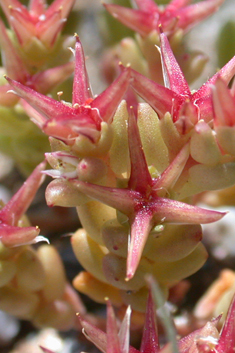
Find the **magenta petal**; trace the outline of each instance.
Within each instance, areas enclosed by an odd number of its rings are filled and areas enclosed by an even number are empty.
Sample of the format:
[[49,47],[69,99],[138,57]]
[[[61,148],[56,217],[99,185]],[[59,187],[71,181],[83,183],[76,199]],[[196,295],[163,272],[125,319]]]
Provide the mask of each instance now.
[[235,55],[225,66],[212,77],[197,91],[193,94],[193,99],[194,101],[197,99],[208,96],[209,94],[211,97],[211,88],[214,83],[215,85],[215,83],[219,76],[222,79],[228,84],[235,74]]
[[66,19],[62,18],[62,9],[60,9],[49,17],[47,17],[45,21],[39,23],[40,25],[36,34],[44,45],[49,48],[53,46],[63,27],[65,25]]
[[152,13],[155,12],[159,13],[160,11],[156,3],[152,0],[134,0],[134,1],[140,10],[144,10],[143,11]]
[[14,79],[24,83],[27,79],[29,75],[27,70],[23,62],[14,47],[8,35],[4,25],[2,21],[0,19],[0,44],[2,48],[2,54],[4,66],[8,75],[11,75]]
[[189,144],[185,144],[185,145],[180,151],[174,159],[161,175],[159,178],[155,179],[153,183],[153,187],[155,190],[160,189],[166,190],[170,190],[170,188],[174,186],[183,170],[189,156]]
[[56,352],[49,349],[42,346],[39,346],[41,350],[45,353],[54,353]]
[[47,6],[46,0],[30,0],[29,7],[29,11],[33,16],[37,16],[38,17],[44,13],[46,9],[46,4]]
[[149,234],[154,224],[152,223],[153,217],[153,212],[146,206],[140,208],[135,215],[133,221],[131,219],[131,237],[130,246],[128,250],[127,263],[127,280],[131,279],[134,275],[139,264],[142,254],[145,245]]
[[118,335],[117,323],[116,320],[114,310],[112,306],[110,301],[108,299],[107,304],[107,322],[106,326],[107,342],[107,353],[121,353],[119,340]]
[[133,208],[134,204],[134,200],[139,197],[139,193],[131,190],[126,189],[112,188],[89,183],[71,179],[70,182],[75,186],[82,192],[88,196],[103,203],[120,211],[128,215],[132,213]]
[[215,116],[215,123],[216,125],[233,126],[235,125],[235,102],[225,82],[219,77],[216,82],[213,88],[213,104]]
[[133,30],[140,34],[144,36],[148,34],[155,28],[157,29],[157,25],[156,16],[151,12],[149,13],[145,11],[137,10],[123,7],[119,5],[108,4],[104,4],[105,7],[107,11],[111,13],[113,17],[117,19],[122,23]]
[[39,235],[40,229],[37,227],[17,227],[5,224],[0,224],[0,240],[6,247],[10,247],[19,246],[30,243],[32,243],[35,238]]
[[[197,352],[197,349],[192,349],[192,346],[195,346],[198,338],[202,337],[209,336],[215,332],[217,331],[216,327],[220,318],[220,317],[217,318],[210,321],[201,328],[198,329],[194,331],[188,335],[182,338],[178,341],[179,352],[182,353]],[[213,350],[210,352],[214,352]]]
[[69,62],[65,64],[60,66],[48,69],[44,71],[42,71],[37,74],[33,76],[31,81],[36,90],[37,91],[43,94],[47,94],[49,92],[58,85],[72,75],[72,74],[74,70],[74,64],[73,62]]
[[179,21],[178,26],[183,29],[188,29],[190,28],[210,15],[215,12],[224,1],[225,0],[208,0],[204,1],[198,2],[197,3],[182,9],[178,11],[175,15],[179,17]]
[[140,349],[141,353],[158,353],[160,349],[159,341],[158,336],[158,332],[156,318],[156,310],[152,296],[151,290],[148,297],[146,314],[145,323],[143,330],[143,334],[141,343],[141,347]]
[[141,142],[138,128],[135,116],[134,115],[133,108],[131,108],[129,114],[128,128],[129,146],[131,165],[131,171],[130,178],[128,184],[129,188],[133,190],[137,191],[141,193],[145,193],[152,184],[152,180],[149,172],[144,153]]
[[235,345],[235,297],[234,295],[232,302],[231,302],[229,310],[221,332],[218,345],[216,347],[216,351],[219,353],[225,353],[223,352],[230,353],[234,353]]
[[35,26],[27,10],[26,9],[27,12],[23,12],[17,8],[13,7],[9,7],[10,16],[8,20],[16,35],[20,44],[20,45],[24,46],[26,44],[31,40],[32,36],[35,36],[36,29]]
[[97,109],[100,116],[103,121],[110,123],[112,118],[114,114],[129,85],[130,79],[130,67],[124,69],[121,73],[108,88],[96,97],[90,104],[91,108]]
[[[15,195],[11,199],[0,211],[0,221],[9,225],[16,226],[19,220],[26,211],[30,205],[38,189],[45,177],[41,172],[45,169],[46,163],[45,160],[35,168],[35,169]],[[24,227],[20,229],[25,229]]]
[[88,321],[84,319],[81,315],[78,315],[79,320],[81,325],[83,329],[83,331],[82,331],[86,338],[90,341],[101,351],[105,353],[106,353],[107,343],[107,337],[106,333],[92,324]]
[[120,347],[121,353],[129,353],[130,332],[130,324],[131,314],[131,310],[130,306],[128,306],[123,320],[120,327],[118,335],[119,337]]
[[178,201],[165,198],[159,198],[156,198],[155,202],[153,201],[151,206],[154,213],[154,221],[157,222],[178,223],[191,224],[202,224],[211,223],[216,221],[220,219],[227,214],[225,212],[221,212],[213,211],[194,206]]
[[132,79],[131,84],[135,91],[147,102],[148,102],[159,115],[160,119],[164,116],[166,112],[172,113],[173,108],[172,107],[173,101],[176,108],[180,105],[182,101],[182,97],[177,94],[169,89],[160,85],[153,81],[147,78],[136,71],[131,69],[132,75]]
[[7,18],[9,23],[11,22],[11,9],[13,8],[17,8],[18,10],[22,15],[23,16],[29,20],[30,20],[30,17],[28,11],[25,6],[24,6],[17,0],[3,0],[5,1],[1,1],[1,6]]
[[160,37],[161,43],[161,55],[163,71],[165,86],[173,91],[178,94],[187,97],[191,98],[191,93],[189,87],[181,69],[175,58],[175,57],[172,51],[168,40],[165,34],[161,33]]
[[26,100],[29,104],[41,114],[47,118],[49,119],[53,117],[53,118],[60,117],[64,114],[66,115],[70,115],[72,109],[61,102],[55,100],[51,98],[37,92],[32,89],[6,77],[7,80],[12,87],[14,91],[18,95],[22,98]]
[[83,49],[80,41],[78,36],[76,34],[75,55],[75,69],[73,85],[73,94],[72,101],[73,105],[76,104],[82,105],[82,104],[86,103],[87,100],[92,97],[90,88],[89,81],[85,64],[85,59]]
[[45,14],[47,18],[48,17],[51,16],[53,13],[59,10],[61,11],[61,16],[62,18],[66,18],[71,10],[75,2],[75,0],[54,0],[50,6],[48,8]]
[[192,0],[173,0],[167,5],[166,10],[169,11],[176,11],[174,10],[179,9],[186,6],[192,2]]

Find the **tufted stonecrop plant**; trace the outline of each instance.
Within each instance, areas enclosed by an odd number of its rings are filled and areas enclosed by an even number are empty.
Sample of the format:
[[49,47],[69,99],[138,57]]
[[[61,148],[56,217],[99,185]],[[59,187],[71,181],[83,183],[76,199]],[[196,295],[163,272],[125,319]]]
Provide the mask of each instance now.
[[[74,288],[100,303],[105,303],[106,296],[115,307],[131,306],[134,311],[145,312],[149,289],[146,280],[147,273],[157,282],[166,300],[170,288],[202,267],[207,258],[207,252],[202,242],[202,224],[214,222],[222,218],[225,213],[205,209],[197,206],[195,196],[203,192],[227,188],[235,184],[235,86],[231,82],[235,73],[235,56],[197,91],[191,92],[189,85],[201,72],[206,61],[205,56],[197,52],[185,52],[184,35],[193,26],[214,12],[224,0],[207,0],[192,4],[187,0],[173,0],[163,8],[151,0],[134,0],[137,10],[110,4],[104,5],[112,15],[137,32],[136,39],[127,39],[109,51],[104,60],[105,70],[112,82],[101,94],[93,95],[90,87],[82,45],[78,35],[73,38],[62,36],[61,30],[74,1],[56,0],[49,6],[42,0],[31,0],[28,9],[16,0],[1,0],[1,5],[9,24],[8,30],[1,21],[0,43],[2,52],[5,77],[0,86],[0,124],[8,127],[9,134],[2,138],[6,150],[14,157],[31,148],[29,136],[33,137],[38,156],[43,149],[41,143],[49,138],[51,151],[47,150],[45,156],[52,169],[46,169],[44,161],[36,168],[19,191],[0,211],[1,267],[0,294],[0,308],[20,318],[31,320],[37,327],[50,326],[65,329],[74,325],[79,299],[66,281],[63,266],[54,248],[49,245],[43,245],[34,250],[31,244],[41,240],[38,227],[31,227],[24,215],[42,181],[41,175],[46,174],[53,178],[46,190],[46,201],[49,206],[76,207],[82,227],[72,235],[71,241],[74,253],[84,269],[73,281]],[[224,332],[234,332],[234,324],[222,332],[220,341],[215,319],[205,337],[216,335],[212,342],[201,339],[198,351],[216,351],[216,345],[221,348],[233,335]],[[64,81],[74,70],[72,102],[63,101],[60,91],[57,98],[49,94],[56,85]],[[15,159],[25,173],[36,163],[32,153],[27,165],[24,156]],[[62,55],[69,42],[74,42],[73,61],[68,62],[70,54]],[[115,328],[109,303],[108,327]],[[111,328],[109,352],[117,338]],[[234,319],[234,303],[228,318]],[[145,347],[141,352],[154,351]],[[148,304],[149,311],[153,312],[152,304]],[[66,62],[57,62],[61,56]],[[144,338],[145,346],[150,338]],[[185,346],[182,353],[190,348]]]

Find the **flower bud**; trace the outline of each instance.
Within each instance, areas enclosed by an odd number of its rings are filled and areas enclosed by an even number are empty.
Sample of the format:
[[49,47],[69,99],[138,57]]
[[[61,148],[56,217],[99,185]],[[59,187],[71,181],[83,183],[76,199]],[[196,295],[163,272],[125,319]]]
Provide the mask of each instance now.
[[84,204],[89,201],[91,199],[81,192],[77,190],[77,188],[67,180],[65,179],[55,179],[48,185],[46,191],[45,195],[48,206],[75,207]]
[[101,179],[106,175],[107,171],[107,167],[103,161],[99,159],[92,157],[84,157],[79,163],[77,167],[77,173],[79,180],[85,181],[88,182],[93,183]]
[[76,138],[75,143],[72,148],[72,149],[75,153],[81,157],[100,157],[106,155],[110,148],[112,143],[112,131],[110,127],[106,122],[102,122],[101,125],[100,137],[97,143],[95,144],[88,138],[82,135],[80,135]]

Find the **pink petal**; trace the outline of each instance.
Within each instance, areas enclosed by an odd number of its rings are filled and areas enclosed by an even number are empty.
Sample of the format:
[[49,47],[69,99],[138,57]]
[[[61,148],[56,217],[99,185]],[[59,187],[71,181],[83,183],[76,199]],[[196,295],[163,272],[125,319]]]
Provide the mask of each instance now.
[[75,55],[75,69],[73,85],[73,92],[72,101],[73,105],[76,104],[83,105],[81,104],[86,104],[86,101],[92,97],[90,86],[85,64],[85,59],[83,49],[80,41],[78,36],[76,34]]
[[39,235],[40,229],[37,227],[18,227],[5,224],[0,224],[0,239],[3,244],[7,247],[11,247],[24,245],[26,244],[33,243],[35,238]]
[[48,69],[44,71],[42,71],[32,77],[31,82],[27,82],[28,86],[32,81],[32,85],[35,89],[37,91],[44,94],[51,92],[51,90],[71,76],[74,70],[74,62],[69,62],[65,64],[60,66]]
[[36,32],[36,30],[35,26],[30,17],[27,13],[21,12],[14,8],[10,8],[10,17],[9,22],[14,30],[15,33],[20,44],[20,45],[24,46],[25,45],[31,41],[33,36],[35,36]]
[[130,81],[130,67],[126,67],[121,73],[108,88],[99,95],[91,102],[90,106],[95,109],[97,109],[102,120],[110,123],[112,118],[115,113],[117,108],[127,89],[129,85]]
[[182,98],[174,92],[169,89],[164,87],[149,79],[132,69],[131,71],[132,79],[131,84],[134,89],[145,101],[149,103],[158,114],[161,119],[164,116],[166,112],[172,113],[174,106],[178,108],[182,102]]
[[197,351],[196,346],[196,342],[199,337],[212,337],[219,333],[218,332],[216,328],[218,324],[219,319],[216,319],[212,320],[206,324],[201,328],[194,331],[188,335],[182,338],[178,341],[178,345],[180,353],[198,352]]
[[66,18],[70,12],[75,2],[75,0],[54,0],[50,6],[48,8],[45,14],[47,18],[48,17],[51,16],[53,13],[59,10],[61,11],[61,18]]
[[3,62],[7,74],[12,76],[12,78],[23,83],[27,80],[29,74],[22,60],[18,54],[9,37],[4,25],[2,21],[0,19],[0,44],[2,48],[2,52]]
[[133,190],[137,191],[141,193],[146,193],[149,188],[152,184],[152,179],[148,170],[148,165],[147,165],[142,145],[137,124],[136,119],[134,115],[133,108],[131,108],[129,113],[128,130],[128,134],[129,148],[131,164],[131,171],[130,178],[128,183],[128,187]]
[[[21,103],[25,111],[30,118],[31,121],[35,124],[41,129],[43,129],[43,127],[46,123],[47,122],[47,118],[46,118],[35,110],[35,109],[30,106],[26,101],[22,100]],[[14,94],[11,95],[13,95],[16,97],[18,97]]]
[[179,19],[178,26],[183,29],[189,29],[197,23],[201,21],[216,11],[219,7],[224,1],[225,0],[208,0],[206,1],[202,1],[192,5],[184,8],[178,11],[175,15],[179,17]]
[[47,6],[46,0],[30,0],[29,5],[29,9],[30,15],[38,18],[40,15],[44,14],[44,13],[46,9],[46,4]]
[[229,310],[221,332],[218,345],[216,347],[216,351],[219,353],[224,353],[224,352],[228,353],[232,353],[234,352],[235,344],[235,297],[234,295],[232,302],[231,302]]
[[112,306],[110,301],[108,299],[107,304],[107,318],[106,327],[107,341],[107,345],[106,352],[109,353],[121,353],[119,340],[118,336],[118,332],[116,319],[113,307]]
[[219,77],[216,82],[213,88],[213,105],[215,116],[215,124],[217,125],[228,126],[234,126],[235,124],[235,102],[225,82]]
[[82,192],[88,196],[103,203],[120,211],[128,215],[132,213],[133,208],[134,204],[134,201],[140,194],[132,190],[107,187],[89,183],[76,180],[70,180],[70,183],[78,188],[78,190]]
[[163,71],[165,86],[170,89],[177,94],[186,97],[190,98],[191,97],[191,93],[189,87],[181,69],[175,58],[175,57],[172,51],[168,40],[165,34],[161,33],[160,37],[161,43],[161,55]]
[[49,48],[53,46],[64,25],[65,25],[66,19],[63,19],[61,13],[62,10],[57,10],[59,11],[55,12],[50,16],[46,17],[45,21],[41,22],[40,23],[40,27],[39,25],[35,34],[45,46]]
[[107,337],[106,333],[101,330],[93,325],[88,321],[83,318],[83,317],[79,315],[78,317],[82,327],[83,327],[83,330],[82,331],[86,338],[94,344],[101,352],[106,353],[107,341]]
[[227,64],[204,84],[198,91],[193,94],[193,100],[195,101],[200,98],[213,95],[212,94],[211,89],[211,87],[214,84],[219,76],[222,79],[228,84],[235,74],[235,55]]
[[152,0],[134,0],[134,1],[140,10],[147,12],[154,13],[152,12],[156,12],[159,13],[160,11],[156,3]]
[[17,9],[17,11],[21,13],[26,19],[30,20],[30,16],[28,11],[25,6],[24,6],[17,0],[3,0],[5,1],[1,1],[1,6],[6,16],[9,23],[11,23],[11,12],[12,8]]
[[45,347],[41,346],[39,346],[41,350],[45,353],[55,353],[55,351],[53,351]]
[[145,245],[149,234],[154,224],[153,221],[153,212],[147,206],[141,207],[143,205],[140,205],[139,210],[135,212],[134,218],[130,220],[131,226],[131,232],[130,236],[131,238],[130,245],[128,250],[127,263],[127,272],[126,276],[129,281],[133,276],[134,276],[140,261],[143,251]]
[[68,116],[71,114],[72,108],[69,107],[61,102],[55,100],[49,97],[43,95],[21,84],[20,83],[10,79],[11,78],[6,77],[7,80],[17,94],[18,95],[22,98],[26,100],[29,104],[41,114],[48,119],[53,118],[61,117],[63,114]]
[[173,0],[166,6],[166,10],[164,11],[172,11],[172,12],[178,9],[182,8],[186,6],[192,2],[192,0]]
[[129,349],[130,333],[130,324],[131,314],[131,310],[130,306],[128,306],[123,320],[120,327],[118,335],[119,336],[120,348],[121,353],[129,353]]
[[197,224],[202,224],[211,223],[216,221],[222,218],[227,212],[221,212],[213,211],[194,206],[178,201],[165,198],[160,198],[160,197],[153,200],[151,207],[154,214],[154,221],[164,223],[164,222],[171,223]]
[[146,314],[144,327],[143,330],[143,334],[141,343],[141,347],[140,349],[141,353],[158,353],[160,349],[159,341],[158,336],[158,331],[156,319],[156,310],[152,296],[152,294],[150,290],[148,298]]
[[122,23],[143,36],[145,36],[149,34],[153,29],[157,29],[158,21],[158,17],[154,16],[153,12],[149,13],[145,11],[144,11],[127,8],[123,7],[119,5],[108,4],[104,4],[105,7],[107,11],[111,13],[113,17],[117,19]]
[[[46,163],[45,161],[38,165],[32,173],[17,192],[11,199],[0,211],[0,218],[1,222],[9,225],[16,226],[19,220],[26,211],[30,205],[39,187],[43,181],[44,177],[41,172],[45,169]],[[21,228],[24,229],[26,228]]]
[[[201,108],[201,109],[195,104],[191,101],[190,100],[186,100],[181,106],[177,114],[179,116],[175,116],[175,125],[178,131],[181,135],[184,135],[190,132],[201,117],[202,115],[204,116],[202,112],[205,107],[205,104],[203,105],[202,103]],[[207,108],[209,108],[209,113],[212,113],[211,112],[211,105]],[[207,114],[208,110],[206,110]],[[203,100],[204,103],[206,102]]]
[[153,183],[153,188],[156,190],[160,189],[165,190],[170,190],[174,185],[177,181],[182,172],[187,161],[189,156],[189,144],[185,144],[185,145],[180,151],[174,159],[161,175],[160,177],[156,179]]

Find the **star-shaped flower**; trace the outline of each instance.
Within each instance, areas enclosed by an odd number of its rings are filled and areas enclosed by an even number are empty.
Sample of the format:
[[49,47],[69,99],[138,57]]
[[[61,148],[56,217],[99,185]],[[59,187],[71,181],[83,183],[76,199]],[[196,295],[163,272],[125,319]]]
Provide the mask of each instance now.
[[152,178],[149,172],[142,146],[135,116],[132,111],[134,109],[130,109],[130,114],[128,126],[129,147],[131,163],[131,172],[127,188],[114,188],[102,186],[80,181],[76,179],[71,179],[70,182],[86,195],[120,211],[128,217],[130,228],[130,244],[128,248],[127,267],[127,280],[131,279],[134,275],[139,263],[146,242],[151,229],[158,224],[167,223],[175,223],[196,224],[213,222],[223,217],[223,213],[207,210],[168,198],[167,196],[179,177],[187,161],[189,154],[189,147],[187,143],[175,158],[162,174],[156,179]]
[[46,163],[45,161],[38,165],[22,186],[6,205],[0,210],[0,240],[6,247],[18,246],[26,244],[34,243],[46,239],[39,235],[40,229],[37,227],[25,227],[23,222],[21,219],[24,214],[30,205],[39,187],[44,180],[44,176],[41,172],[45,169]]
[[63,101],[58,101],[43,95],[9,78],[7,80],[17,94],[32,106],[35,109],[27,109],[28,113],[32,117],[34,122],[48,135],[65,141],[69,144],[73,144],[75,139],[81,134],[87,137],[93,142],[99,141],[102,125],[102,123],[110,124],[117,107],[126,91],[129,84],[130,76],[130,68],[126,68],[106,90],[93,99],[89,83],[85,65],[85,59],[82,47],[78,36],[76,36],[75,55],[75,71],[73,85],[72,105]]
[[112,4],[105,4],[106,9],[116,18],[121,22],[135,31],[144,37],[151,33],[153,30],[159,31],[159,26],[160,24],[167,35],[171,35],[177,31],[175,30],[181,29],[185,32],[217,10],[220,5],[225,1],[223,0],[208,0],[197,3],[191,4],[192,0],[172,0],[169,4],[164,7],[157,5],[154,0],[135,0],[138,9],[131,9]]
[[[48,93],[55,87],[62,82],[72,74],[74,69],[74,62],[69,62],[60,66],[42,71],[35,74],[31,74],[28,69],[24,62],[13,45],[8,34],[6,29],[2,21],[0,19],[0,36],[1,52],[3,60],[4,68],[5,72],[13,79],[34,89],[44,94]],[[7,92],[12,88],[9,84],[5,84],[0,86],[0,105],[7,106],[11,106],[15,104],[19,99],[16,95]]]
[[223,79],[219,76],[214,85],[213,90],[213,98],[214,120],[214,128],[216,132],[216,136],[219,144],[223,151],[230,154],[234,156],[235,154],[235,96],[234,92],[235,88],[234,82],[231,89],[229,89]]
[[212,87],[215,83],[218,77],[222,78],[227,85],[235,73],[235,56],[218,72],[204,84],[200,89],[193,93],[191,91],[177,62],[171,49],[167,38],[165,34],[161,32],[160,36],[161,44],[161,52],[162,64],[165,87],[145,77],[136,71],[132,70],[132,79],[131,84],[135,91],[145,100],[149,103],[158,114],[160,119],[168,112],[172,115],[172,118],[178,129],[182,134],[186,133],[201,119],[209,123],[214,117],[212,105]]
[[98,349],[105,353],[162,353],[169,353],[178,351],[180,353],[204,353],[208,352],[215,353],[233,353],[235,346],[235,296],[233,299],[223,327],[220,333],[217,328],[220,317],[208,322],[201,328],[182,338],[176,342],[176,347],[172,348],[173,341],[160,348],[159,339],[156,321],[156,311],[153,299],[150,292],[147,305],[146,316],[140,350],[129,345],[130,337],[130,308],[128,307],[124,318],[118,332],[117,324],[113,308],[109,301],[107,304],[107,328],[106,333],[91,324],[80,316],[80,321],[84,329],[83,332],[87,339],[94,343]]
[[27,45],[34,39],[42,42],[45,47],[49,48],[53,46],[65,23],[68,15],[75,1],[76,0],[55,0],[48,8],[45,0],[31,0],[28,9],[17,0],[4,0],[0,3],[9,23],[16,35],[21,46],[23,47]]

